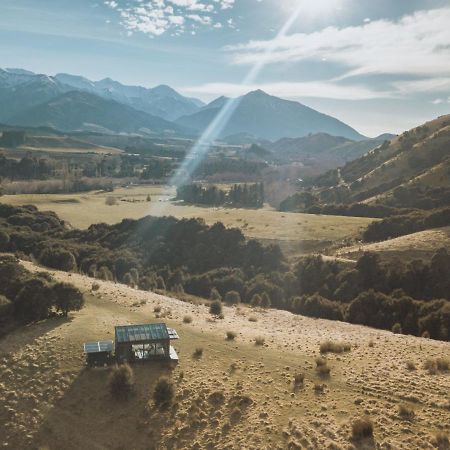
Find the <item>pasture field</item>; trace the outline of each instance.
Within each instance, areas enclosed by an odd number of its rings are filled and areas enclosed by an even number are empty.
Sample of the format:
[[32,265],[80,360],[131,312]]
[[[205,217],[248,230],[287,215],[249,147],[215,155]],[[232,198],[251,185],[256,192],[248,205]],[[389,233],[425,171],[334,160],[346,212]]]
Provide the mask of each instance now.
[[[279,242],[286,252],[298,252],[300,248],[317,249],[324,245],[358,235],[373,219],[367,218],[318,215],[274,211],[268,207],[260,209],[250,209],[215,207],[205,207],[193,205],[185,205],[169,200],[175,196],[175,190],[171,188],[167,189],[161,186],[137,186],[128,188],[119,188],[111,193],[101,191],[85,193],[67,194],[39,194],[7,195],[0,197],[0,201],[14,205],[33,204],[42,210],[52,210],[73,226],[79,228],[88,228],[91,224],[102,222],[110,224],[116,223],[125,218],[137,219],[146,215],[163,216],[173,216],[177,218],[203,218],[208,225],[219,221],[228,227],[238,227],[246,236],[270,242]],[[106,205],[107,197],[114,197],[116,204]],[[146,201],[147,195],[151,195],[151,202]]]

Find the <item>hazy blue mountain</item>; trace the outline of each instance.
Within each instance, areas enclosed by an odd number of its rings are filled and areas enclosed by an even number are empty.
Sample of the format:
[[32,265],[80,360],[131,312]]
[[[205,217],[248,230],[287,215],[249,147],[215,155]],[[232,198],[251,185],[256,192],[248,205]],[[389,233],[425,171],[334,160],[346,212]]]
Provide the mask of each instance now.
[[7,123],[25,126],[47,126],[66,131],[81,130],[93,130],[117,132],[130,132],[159,133],[165,132],[174,133],[183,133],[184,131],[182,127],[158,117],[151,115],[115,101],[106,99],[94,94],[84,91],[70,91],[49,100],[19,113],[8,119]]
[[[243,133],[248,133],[263,139],[275,140],[285,137],[298,137],[305,136],[311,133],[327,133],[334,136],[341,136],[355,140],[362,140],[366,138],[349,126],[335,118],[321,113],[298,102],[281,99],[270,95],[260,90],[249,92],[249,93],[239,98],[236,108],[231,118],[222,131],[221,137]],[[184,116],[177,119],[177,123],[200,132],[206,128],[223,106],[226,99],[222,97],[214,101],[194,114]]]
[[6,122],[13,116],[54,98],[71,89],[51,77],[44,75],[13,73],[6,71],[0,69],[0,121]]
[[186,97],[183,96],[169,86],[163,85],[157,86],[153,88],[145,88],[141,86],[132,86],[124,85],[110,78],[106,78],[99,81],[92,81],[83,77],[62,73],[55,76],[57,80],[78,90],[84,90],[108,99],[114,100],[150,114],[158,116],[168,120],[174,120],[183,115],[191,114],[199,110],[200,107],[204,105],[200,100]]

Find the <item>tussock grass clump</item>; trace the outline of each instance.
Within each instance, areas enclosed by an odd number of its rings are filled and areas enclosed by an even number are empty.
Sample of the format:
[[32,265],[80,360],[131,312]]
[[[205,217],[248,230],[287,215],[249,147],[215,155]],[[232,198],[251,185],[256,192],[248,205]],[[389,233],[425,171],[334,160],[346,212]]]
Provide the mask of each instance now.
[[226,334],[226,339],[229,340],[234,340],[236,338],[237,334],[233,331],[227,331]]
[[265,338],[261,336],[259,336],[255,338],[255,345],[259,346],[263,346],[265,342]]
[[218,316],[222,314],[222,304],[220,300],[215,300],[210,303],[210,307],[209,310],[210,314]]
[[127,363],[123,365],[115,367],[112,372],[109,379],[109,389],[112,396],[118,399],[124,400],[128,398],[131,394],[134,386],[134,379],[133,372],[131,368]]
[[315,383],[313,388],[316,394],[324,393],[325,387],[327,385],[319,383]]
[[410,371],[414,371],[416,370],[416,366],[414,362],[412,361],[407,361],[406,364],[406,368]]
[[438,373],[439,372],[446,372],[450,370],[450,361],[444,358],[437,358],[435,359],[427,359],[424,364],[424,369],[428,371],[429,374],[434,375]]
[[294,386],[297,387],[302,386],[304,383],[305,374],[302,372],[301,372],[294,375]]
[[406,404],[400,404],[398,408],[398,412],[399,416],[403,419],[412,420],[415,416],[415,412],[413,408]]
[[432,444],[439,450],[446,450],[450,449],[450,441],[448,435],[443,432],[438,432],[432,441]]
[[396,323],[392,326],[392,330],[391,331],[395,334],[402,334],[402,328],[400,323]]
[[316,358],[316,373],[320,376],[325,377],[330,375],[331,370],[327,363],[327,360],[321,357],[317,357],[319,358]]
[[161,307],[160,305],[156,305],[153,309],[154,313],[160,313],[162,308]]
[[154,389],[153,395],[153,399],[156,406],[161,408],[170,406],[175,396],[175,389],[174,385],[172,381],[166,377],[161,377],[157,382]]
[[257,322],[257,318],[254,316],[250,316],[248,320],[251,322]]
[[446,372],[450,370],[450,361],[444,358],[437,358],[436,361],[437,367],[439,371]]
[[183,323],[189,324],[192,323],[192,316],[188,315],[185,315],[183,318]]
[[364,439],[373,437],[373,423],[368,417],[365,417],[354,420],[352,424],[352,439],[356,441]]
[[96,291],[99,290],[100,287],[99,283],[95,282],[93,282],[91,288],[92,291]]
[[203,356],[203,348],[201,347],[197,347],[194,352],[193,355],[194,358],[199,359]]
[[335,342],[328,340],[320,344],[320,353],[341,353],[350,351],[351,347],[350,344],[339,342]]

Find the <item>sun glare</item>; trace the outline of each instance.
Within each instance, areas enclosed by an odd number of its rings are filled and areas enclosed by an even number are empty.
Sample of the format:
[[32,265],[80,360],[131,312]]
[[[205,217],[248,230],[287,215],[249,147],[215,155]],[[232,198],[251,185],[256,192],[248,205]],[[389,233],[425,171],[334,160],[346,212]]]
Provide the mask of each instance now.
[[[307,19],[314,19],[322,17],[326,17],[334,15],[339,12],[345,0],[286,0],[281,2],[282,8],[285,12],[290,14],[297,6],[301,11],[300,18]],[[276,6],[279,7],[280,3],[276,1]]]

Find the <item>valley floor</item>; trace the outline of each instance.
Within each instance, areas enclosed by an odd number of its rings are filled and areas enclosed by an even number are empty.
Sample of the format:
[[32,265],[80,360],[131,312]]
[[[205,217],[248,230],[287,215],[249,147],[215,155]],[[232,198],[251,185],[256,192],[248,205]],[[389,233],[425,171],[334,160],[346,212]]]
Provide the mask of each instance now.
[[[152,293],[135,290],[120,284],[99,281],[100,289],[95,293],[91,292],[92,279],[81,275],[51,271],[56,279],[72,282],[87,294],[86,308],[66,319],[53,319],[18,330],[0,340],[0,439],[3,448],[20,449],[178,449],[301,449],[377,448],[390,449],[431,449],[433,437],[437,431],[450,432],[450,374],[429,375],[422,367],[427,358],[450,356],[450,344],[342,323],[293,315],[284,311],[257,311],[245,306],[224,308],[225,319],[214,320],[204,305],[195,305]],[[81,343],[88,340],[113,339],[114,325],[163,320],[176,329],[181,338],[176,344],[181,364],[173,371],[156,364],[134,365],[136,392],[128,401],[121,402],[111,399],[107,386],[109,369],[85,369]],[[163,412],[156,410],[151,399],[152,388],[161,374],[169,375],[175,382],[177,395],[174,408]],[[352,347],[350,352],[326,357],[332,372],[328,379],[319,378],[314,369],[320,343],[327,340],[349,342]],[[349,425],[353,419],[368,414],[374,422],[374,441],[351,442]],[[406,403],[416,411],[415,419],[407,420],[398,417],[399,403]],[[300,371],[305,373],[304,387],[293,389],[293,376]],[[197,347],[203,347],[203,358],[195,359],[192,355]],[[225,340],[226,331],[237,332],[235,341]],[[265,338],[265,346],[255,346],[254,339],[259,336]],[[163,318],[155,318],[154,308],[161,305]],[[413,361],[418,370],[407,371],[406,361]],[[325,384],[323,393],[315,393],[315,383]],[[184,315],[190,315],[193,320],[191,324],[183,324]],[[43,270],[30,263],[23,262],[31,270]]]
[[[86,228],[95,223],[103,223],[114,224],[126,218],[137,219],[147,215],[160,216],[173,216],[177,218],[202,218],[209,226],[221,221],[226,227],[238,227],[246,237],[257,239],[267,243],[279,243],[285,254],[289,255],[320,250],[331,243],[339,243],[349,237],[354,237],[367,227],[369,223],[375,219],[356,217],[332,216],[284,212],[280,212],[267,207],[260,209],[253,209],[214,207],[204,207],[196,205],[184,205],[169,200],[175,195],[175,189],[150,185],[118,188],[111,193],[101,191],[67,194],[39,194],[5,195],[0,198],[1,202],[16,205],[33,204],[41,210],[50,210],[56,212],[58,216],[77,228]],[[106,205],[106,197],[113,197],[118,201],[115,205]],[[147,195],[151,195],[151,202],[146,201]]]

